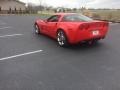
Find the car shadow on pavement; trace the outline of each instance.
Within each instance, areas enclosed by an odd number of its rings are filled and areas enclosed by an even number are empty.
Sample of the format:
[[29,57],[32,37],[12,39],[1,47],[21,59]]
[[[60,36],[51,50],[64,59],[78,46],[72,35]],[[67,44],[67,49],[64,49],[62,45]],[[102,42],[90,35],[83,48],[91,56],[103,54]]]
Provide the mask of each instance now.
[[53,48],[60,49],[62,48],[64,50],[76,50],[74,51],[81,50],[85,50],[98,49],[102,47],[103,45],[104,47],[104,43],[101,41],[98,42],[90,45],[90,44],[83,43],[79,43],[74,45],[69,45],[65,47],[60,47],[55,39],[52,38],[46,35],[40,34],[42,35],[36,35],[34,36],[40,40],[43,39],[41,40],[47,43],[45,44],[47,44]]
[[104,44],[101,42],[97,42],[99,43],[92,44],[80,43],[79,43],[75,45],[69,45],[68,47],[64,47],[67,49],[78,50],[82,50],[89,49],[98,48],[102,46]]

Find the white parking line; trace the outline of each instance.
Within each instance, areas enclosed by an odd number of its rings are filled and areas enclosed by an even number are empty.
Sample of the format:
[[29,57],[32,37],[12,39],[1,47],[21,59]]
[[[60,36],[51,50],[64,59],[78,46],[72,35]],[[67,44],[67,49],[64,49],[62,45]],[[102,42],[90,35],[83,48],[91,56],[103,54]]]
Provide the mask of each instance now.
[[0,36],[0,38],[11,37],[16,36],[20,36],[24,34],[13,34],[11,35],[6,35]]
[[8,29],[13,27],[3,27],[1,28],[0,29]]
[[1,58],[0,57],[0,61],[1,61],[14,58],[22,56],[28,55],[41,52],[44,50],[36,50],[38,51],[34,51],[25,53],[12,56]]

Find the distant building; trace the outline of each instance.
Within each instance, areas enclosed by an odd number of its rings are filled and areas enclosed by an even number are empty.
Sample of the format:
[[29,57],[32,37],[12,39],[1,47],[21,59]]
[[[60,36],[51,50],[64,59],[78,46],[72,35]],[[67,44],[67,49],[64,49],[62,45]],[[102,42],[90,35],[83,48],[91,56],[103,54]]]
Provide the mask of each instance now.
[[18,13],[22,12],[20,13],[25,12],[26,8],[25,3],[21,2],[17,0],[0,0],[0,13]]

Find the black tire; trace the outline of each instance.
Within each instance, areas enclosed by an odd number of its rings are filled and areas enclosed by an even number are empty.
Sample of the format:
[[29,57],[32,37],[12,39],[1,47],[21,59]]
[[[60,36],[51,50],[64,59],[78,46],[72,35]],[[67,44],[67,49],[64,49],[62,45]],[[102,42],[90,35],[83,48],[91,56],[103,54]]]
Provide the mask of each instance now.
[[68,42],[67,37],[64,31],[63,30],[59,30],[57,33],[57,41],[59,45],[59,46],[63,47],[68,46]]
[[35,34],[40,34],[40,29],[38,25],[36,23],[34,26],[34,30]]

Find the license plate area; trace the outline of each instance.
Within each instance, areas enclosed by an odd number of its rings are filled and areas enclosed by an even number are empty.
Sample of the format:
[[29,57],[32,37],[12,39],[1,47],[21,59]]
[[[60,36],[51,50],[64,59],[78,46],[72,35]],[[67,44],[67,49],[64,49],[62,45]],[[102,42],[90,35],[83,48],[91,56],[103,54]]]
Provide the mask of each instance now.
[[100,34],[99,30],[93,30],[92,33],[93,36],[99,35]]

